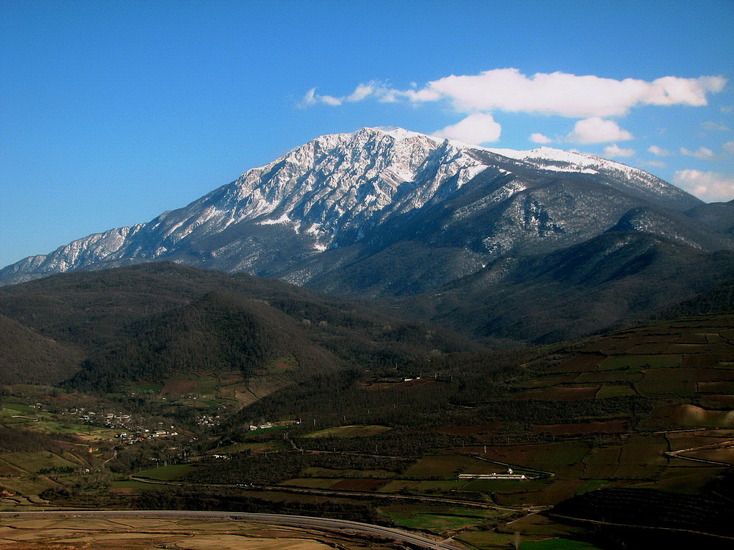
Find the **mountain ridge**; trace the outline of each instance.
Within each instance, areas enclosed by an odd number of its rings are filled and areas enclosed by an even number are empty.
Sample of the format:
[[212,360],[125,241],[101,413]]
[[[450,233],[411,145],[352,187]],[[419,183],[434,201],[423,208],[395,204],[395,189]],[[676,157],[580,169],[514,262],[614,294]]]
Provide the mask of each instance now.
[[[11,283],[46,274],[94,267],[100,263],[112,268],[129,262],[187,257],[183,262],[228,271],[243,271],[272,276],[289,270],[275,265],[253,245],[236,246],[244,235],[263,234],[263,241],[279,240],[295,248],[299,257],[308,258],[327,249],[354,245],[385,222],[457,197],[464,186],[482,173],[484,179],[510,179],[485,198],[485,202],[502,202],[525,190],[524,172],[533,171],[551,175],[572,174],[592,176],[605,170],[611,174],[604,185],[619,189],[620,174],[635,180],[622,186],[650,199],[665,196],[665,205],[683,209],[700,205],[701,201],[644,172],[616,162],[545,147],[524,152],[478,147],[399,129],[364,128],[356,132],[322,136],[296,148],[268,164],[245,171],[242,176],[182,208],[162,213],[151,221],[87,236],[46,254],[28,257],[0,270],[0,283]],[[212,236],[231,235],[216,242]],[[490,248],[481,253],[494,255]]]

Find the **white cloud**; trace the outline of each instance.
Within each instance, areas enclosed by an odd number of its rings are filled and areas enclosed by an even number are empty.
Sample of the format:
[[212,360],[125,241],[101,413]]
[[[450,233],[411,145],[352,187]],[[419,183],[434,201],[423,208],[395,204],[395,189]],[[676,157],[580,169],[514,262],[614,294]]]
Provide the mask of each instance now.
[[352,102],[361,101],[366,98],[373,94],[375,90],[375,85],[371,83],[369,84],[361,84],[357,86],[352,94],[345,99]]
[[722,149],[726,152],[732,154],[734,154],[734,141],[731,141],[727,142],[722,145]]
[[326,96],[319,96],[319,100],[324,103],[328,105],[334,106],[338,106],[342,104],[344,100],[343,99],[328,95],[324,95]]
[[708,160],[714,157],[714,154],[712,150],[702,146],[697,151],[691,151],[685,148],[681,148],[681,154],[693,157],[702,160]]
[[491,114],[478,113],[474,113],[464,119],[457,124],[451,125],[433,133],[434,136],[439,137],[458,140],[470,144],[478,144],[496,141],[499,139],[501,132],[501,126],[495,122]]
[[566,139],[572,142],[586,144],[629,140],[633,138],[632,134],[618,126],[614,121],[602,119],[598,117],[594,117],[578,121],[574,126],[574,130],[567,135]]
[[663,156],[668,156],[672,153],[671,152],[663,148],[659,147],[655,145],[652,145],[646,150],[656,156],[665,157]]
[[448,100],[458,112],[494,111],[522,112],[563,116],[573,118],[607,117],[625,115],[634,107],[642,105],[681,105],[702,106],[707,104],[707,94],[721,92],[727,81],[723,76],[703,76],[696,78],[685,78],[668,76],[651,81],[632,79],[617,80],[589,75],[582,76],[558,72],[552,73],[537,73],[529,77],[514,68],[488,70],[476,75],[452,75],[429,82],[423,88],[403,90],[391,88],[377,81],[359,85],[351,95],[342,97],[318,96],[313,89],[304,97],[303,104],[325,103],[339,105],[346,101],[359,101],[373,96],[382,101],[395,101],[402,99],[415,103]]
[[730,131],[729,127],[722,123],[718,123],[713,121],[706,121],[701,123],[701,127],[706,131],[712,132],[725,131]]
[[729,201],[734,199],[734,176],[715,172],[707,172],[689,169],[675,172],[673,180],[674,184],[704,200],[709,202],[716,201]]
[[331,106],[340,106],[346,103],[360,102],[370,97],[375,97],[382,102],[391,102],[396,101],[398,92],[389,88],[379,81],[371,81],[365,84],[361,82],[350,95],[343,96],[321,95],[316,93],[316,88],[310,89],[305,95],[299,104],[301,106],[308,106],[321,103]]
[[540,144],[548,144],[554,141],[550,138],[540,133],[532,133],[529,139],[533,142]]
[[628,157],[632,157],[636,153],[634,149],[624,149],[615,144],[605,147],[604,151],[604,155],[609,158]]
[[316,99],[316,93],[315,95],[316,88],[311,88],[304,96],[300,102],[299,101],[299,106],[304,107],[316,104],[318,102]]
[[644,163],[647,165],[653,167],[665,167],[666,165],[664,162],[656,160],[651,160],[653,161],[648,161]]

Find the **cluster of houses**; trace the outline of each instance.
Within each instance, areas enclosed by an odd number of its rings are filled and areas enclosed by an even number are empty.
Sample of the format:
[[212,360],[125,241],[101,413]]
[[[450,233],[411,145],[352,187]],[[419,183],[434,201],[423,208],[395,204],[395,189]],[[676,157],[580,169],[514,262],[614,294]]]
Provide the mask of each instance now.
[[129,445],[146,440],[167,437],[171,437],[179,435],[178,432],[159,429],[160,430],[154,430],[144,429],[144,430],[134,433],[123,432],[117,435],[119,439]]
[[220,422],[220,417],[217,415],[201,415],[197,420],[197,425],[204,427],[209,428],[217,426]]
[[98,426],[104,426],[105,428],[127,430],[120,432],[115,436],[127,445],[146,440],[164,437],[171,437],[179,435],[174,426],[167,429],[160,428],[156,429],[142,427],[135,421],[131,415],[127,414],[111,412],[105,413],[100,413],[80,407],[80,408],[69,409],[68,413],[72,414],[81,422]]
[[82,407],[70,409],[68,412],[75,416],[81,422],[89,424],[100,425],[109,428],[129,428],[133,421],[131,415],[111,412],[107,413],[98,413],[95,411],[88,410]]

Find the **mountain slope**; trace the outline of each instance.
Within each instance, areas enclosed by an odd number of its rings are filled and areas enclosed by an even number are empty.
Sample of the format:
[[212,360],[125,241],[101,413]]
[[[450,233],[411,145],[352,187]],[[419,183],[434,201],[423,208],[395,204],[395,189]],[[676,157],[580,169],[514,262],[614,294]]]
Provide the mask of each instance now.
[[0,384],[31,383],[43,384],[56,383],[69,378],[79,369],[79,364],[83,356],[81,350],[72,345],[60,343],[51,338],[45,337],[24,325],[5,316],[0,314]]
[[546,254],[527,256],[507,256],[494,261],[478,272],[421,295],[400,298],[390,303],[398,310],[411,312],[416,318],[427,319],[478,338],[504,339],[545,343],[578,337],[636,319],[643,319],[656,312],[692,297],[734,277],[734,251],[706,252],[669,239],[664,239],[649,233],[633,231],[610,231],[586,242]]

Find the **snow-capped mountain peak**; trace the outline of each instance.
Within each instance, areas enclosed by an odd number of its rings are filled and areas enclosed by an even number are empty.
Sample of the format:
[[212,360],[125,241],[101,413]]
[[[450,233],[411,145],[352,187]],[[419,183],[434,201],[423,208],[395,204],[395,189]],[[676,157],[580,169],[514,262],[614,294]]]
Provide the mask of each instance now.
[[[311,140],[263,166],[247,170],[238,179],[215,190],[183,208],[164,213],[149,222],[80,239],[47,255],[29,258],[0,271],[0,279],[10,282],[62,271],[166,258],[229,271],[243,271],[277,276],[298,271],[298,283],[313,277],[313,268],[298,267],[327,250],[361,246],[378,247],[402,239],[424,242],[426,246],[459,246],[472,258],[463,269],[468,269],[502,253],[539,247],[558,247],[614,226],[625,209],[646,204],[683,209],[700,203],[697,199],[641,170],[588,155],[544,147],[527,151],[484,148],[392,127],[388,128],[363,128],[351,133],[329,134]],[[587,228],[590,208],[602,199],[619,206],[604,205],[604,222]],[[562,173],[584,175],[567,186]],[[583,186],[594,199],[581,197]],[[554,193],[546,188],[552,182]]]

